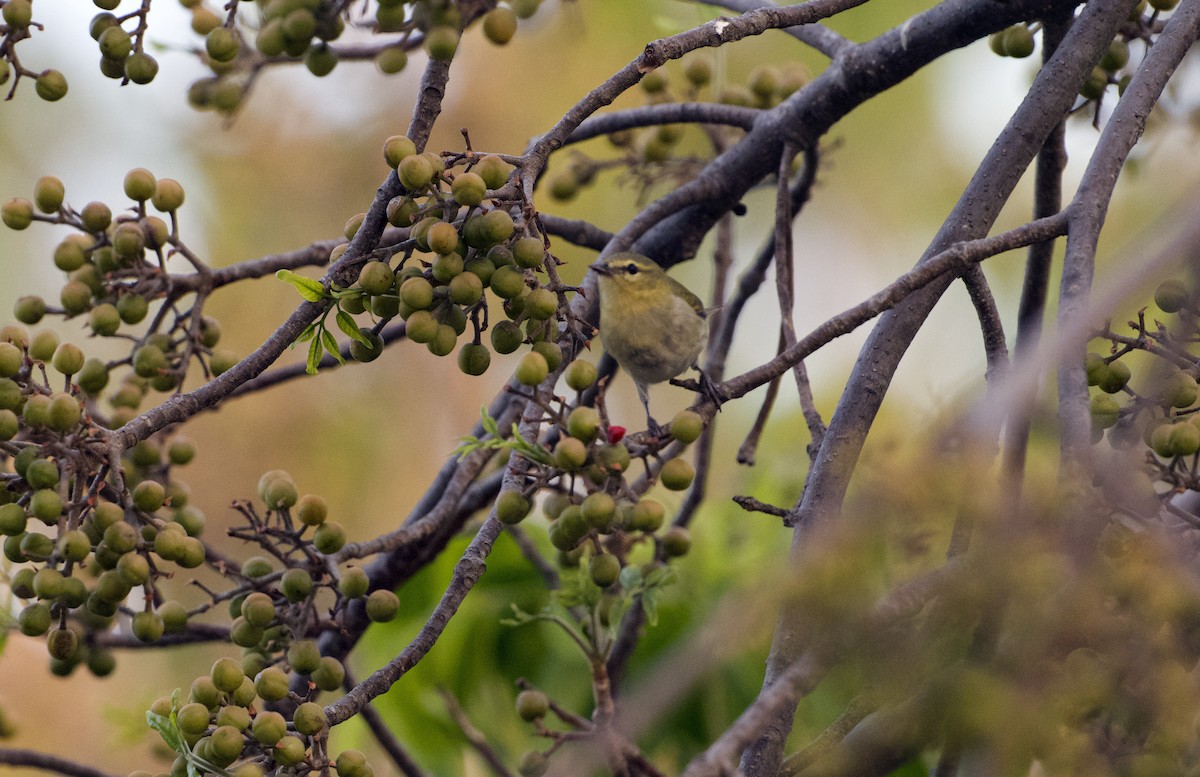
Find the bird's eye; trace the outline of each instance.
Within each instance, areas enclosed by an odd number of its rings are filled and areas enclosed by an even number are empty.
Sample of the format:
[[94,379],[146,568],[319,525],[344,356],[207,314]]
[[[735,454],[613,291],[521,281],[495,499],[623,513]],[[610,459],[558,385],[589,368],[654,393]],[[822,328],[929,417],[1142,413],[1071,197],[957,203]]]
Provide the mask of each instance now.
[[627,274],[632,275],[636,274],[639,270],[638,266],[634,263],[630,263],[625,267]]

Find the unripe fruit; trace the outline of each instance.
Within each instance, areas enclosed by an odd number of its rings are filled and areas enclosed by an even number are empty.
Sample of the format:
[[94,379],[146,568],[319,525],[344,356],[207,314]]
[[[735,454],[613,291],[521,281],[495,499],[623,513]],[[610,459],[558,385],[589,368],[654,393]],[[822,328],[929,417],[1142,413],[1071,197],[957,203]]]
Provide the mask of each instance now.
[[404,136],[396,135],[386,139],[383,147],[384,159],[391,168],[397,168],[403,159],[416,155],[416,147],[412,140]]
[[457,359],[459,368],[464,374],[475,376],[483,374],[490,364],[490,353],[486,347],[481,344],[469,343],[462,346],[459,351]]
[[157,609],[164,626],[164,633],[180,633],[186,629],[189,616],[186,607],[178,601],[170,600],[165,602]]
[[319,552],[325,554],[332,554],[338,552],[345,544],[347,539],[345,530],[340,523],[327,520],[314,531],[313,540],[314,545]]
[[395,274],[387,263],[380,261],[372,261],[363,265],[359,273],[358,284],[364,293],[372,295],[379,295],[384,294],[391,290],[395,280]]
[[566,384],[575,391],[583,391],[594,385],[598,374],[595,365],[583,359],[575,359],[566,369],[564,373]]
[[253,737],[259,742],[272,747],[283,738],[287,730],[286,721],[281,714],[273,711],[260,711],[256,715],[251,727]]
[[140,483],[133,489],[132,496],[135,507],[143,512],[152,513],[161,508],[165,502],[166,494],[164,487],[156,481],[148,480]]
[[421,155],[413,154],[403,158],[399,164],[397,171],[401,183],[410,191],[419,191],[428,186],[434,175],[433,166],[427,158]]
[[471,306],[479,302],[483,295],[483,284],[479,276],[469,272],[463,272],[451,279],[449,285],[449,297],[452,302],[458,305]]
[[319,668],[321,656],[315,641],[311,640],[299,640],[292,643],[287,652],[287,660],[293,671],[306,675]]
[[363,754],[359,750],[343,750],[337,757],[335,763],[339,777],[372,777],[372,771]]
[[351,357],[362,363],[367,363],[375,360],[382,354],[385,344],[382,336],[368,328],[360,328],[359,331],[362,336],[367,339],[370,345],[365,345],[357,340],[351,340],[349,347]]
[[563,437],[554,448],[554,462],[557,467],[567,471],[575,471],[583,467],[586,462],[588,453],[587,448],[583,442],[572,437]]
[[41,98],[49,102],[57,101],[66,95],[69,87],[64,75],[60,71],[53,69],[44,70],[35,80],[35,92]]
[[603,492],[595,492],[586,497],[580,506],[581,513],[588,525],[603,532],[608,531],[612,525],[616,510],[616,503],[612,496]]
[[524,273],[514,266],[504,265],[496,268],[490,280],[490,287],[501,299],[513,299],[525,292],[527,288]]
[[65,194],[65,187],[59,178],[52,176],[43,176],[35,183],[34,192],[34,203],[40,211],[50,214],[56,213],[61,208]]
[[1112,394],[1121,391],[1127,384],[1131,376],[1130,368],[1124,363],[1120,361],[1114,361],[1109,363],[1098,384],[1099,388],[1106,393]]
[[136,84],[148,84],[156,77],[159,67],[157,60],[145,51],[132,53],[124,62],[124,75]]
[[665,507],[655,499],[643,498],[633,505],[629,515],[629,529],[650,533],[657,531],[665,520]]
[[660,481],[668,490],[684,490],[690,486],[695,476],[695,471],[692,465],[682,458],[674,458],[664,463],[660,472]]
[[163,636],[164,626],[162,619],[157,613],[142,611],[134,615],[132,621],[132,632],[139,641],[146,643],[152,643],[157,641]]
[[367,597],[366,606],[366,611],[369,619],[374,622],[388,622],[394,619],[399,609],[399,599],[394,592],[384,589],[380,589],[373,592]]
[[213,683],[220,691],[231,693],[240,687],[245,677],[240,661],[229,657],[221,657],[213,664],[210,674]]
[[541,341],[533,343],[532,350],[533,352],[541,355],[546,361],[549,370],[557,369],[562,359],[562,350],[556,343],[548,341]]
[[134,168],[127,173],[124,179],[124,189],[126,196],[138,201],[147,201],[154,195],[156,180],[153,174],[144,168]]
[[7,227],[16,230],[23,230],[33,222],[34,204],[29,200],[21,198],[12,198],[5,202],[0,209],[0,218]]
[[1090,403],[1090,411],[1093,424],[1101,429],[1113,427],[1118,421],[1120,408],[1116,399],[1106,394],[1099,394],[1092,397]]
[[297,503],[295,509],[296,515],[303,524],[310,526],[318,526],[326,520],[328,513],[328,506],[324,499],[318,495],[312,494],[305,494]]
[[119,299],[116,307],[121,321],[127,324],[136,324],[141,322],[146,316],[148,312],[148,303],[145,297],[137,294],[126,294]]
[[242,601],[240,613],[251,625],[261,628],[268,626],[275,620],[276,612],[273,600],[268,594],[261,592],[252,592]]
[[366,572],[358,567],[349,567],[343,571],[338,583],[338,591],[347,598],[359,598],[365,595],[369,587],[369,578]]
[[329,691],[335,691],[342,687],[345,676],[345,669],[341,662],[330,656],[322,656],[320,666],[311,674],[310,679],[320,690]]
[[520,329],[513,321],[499,321],[493,326],[490,339],[493,350],[501,354],[507,354],[517,351],[524,339],[524,335]]
[[280,589],[286,598],[293,603],[305,600],[313,589],[313,579],[307,570],[296,568],[286,570],[280,581]]
[[199,703],[193,702],[184,705],[176,712],[176,719],[180,729],[184,734],[200,735],[209,727],[210,713],[208,707]]
[[286,697],[289,687],[287,673],[277,667],[269,667],[259,672],[255,679],[255,686],[257,694],[265,701],[277,701]]
[[381,72],[388,75],[402,72],[407,65],[408,59],[407,52],[402,48],[398,46],[383,49],[376,57],[375,61],[376,65]]
[[662,537],[662,545],[665,555],[669,557],[677,557],[685,555],[690,551],[691,545],[691,538],[690,533],[685,527],[679,526],[673,526],[666,531]]
[[1187,303],[1189,295],[1189,290],[1186,284],[1177,280],[1171,279],[1164,282],[1157,287],[1154,297],[1156,305],[1166,313],[1175,313],[1182,309]]
[[103,303],[93,308],[89,313],[89,324],[94,334],[104,337],[114,335],[118,330],[121,323],[121,318],[116,306],[110,303]]
[[516,699],[516,710],[523,721],[531,722],[544,717],[549,711],[549,700],[545,693],[539,690],[529,689],[520,692]]
[[52,358],[51,363],[55,370],[64,375],[73,375],[81,369],[85,361],[83,352],[79,347],[71,343],[62,343],[56,349]]
[[444,62],[452,60],[456,52],[459,41],[459,32],[451,26],[437,25],[427,30],[424,45],[426,51],[432,59]]
[[530,352],[521,358],[517,366],[515,373],[516,378],[519,383],[526,386],[537,386],[546,378],[550,369],[544,356],[535,352]]
[[18,616],[18,627],[22,634],[32,637],[42,636],[49,630],[52,620],[50,608],[46,605],[41,603],[35,603],[24,608]]
[[62,499],[56,491],[49,489],[41,489],[33,493],[30,499],[29,506],[30,514],[47,525],[55,524],[63,512],[64,505]]
[[613,555],[605,553],[592,556],[589,565],[588,571],[592,580],[598,587],[605,588],[615,584],[619,578],[621,569],[620,561]]
[[521,777],[540,777],[548,770],[548,762],[546,756],[537,751],[531,750],[523,753],[518,764],[518,771]]
[[684,444],[690,444],[698,438],[703,430],[703,419],[698,413],[688,410],[682,410],[671,421],[669,428],[672,438]]
[[507,525],[515,525],[524,519],[530,511],[532,506],[529,499],[516,490],[507,490],[501,492],[496,501],[496,514],[499,521]]
[[1181,422],[1172,425],[1169,433],[1168,448],[1171,456],[1188,456],[1200,452],[1200,428],[1188,422]]
[[312,702],[305,702],[298,707],[293,715],[293,723],[299,733],[310,736],[319,733],[327,727],[327,720],[322,705]]
[[427,310],[433,303],[433,286],[428,280],[422,277],[412,277],[404,280],[399,289],[399,298],[403,304],[414,310]]
[[1002,32],[1004,50],[1008,57],[1023,58],[1030,56],[1033,52],[1035,47],[1033,33],[1025,24],[1018,24],[1010,27]]
[[46,304],[44,299],[39,296],[26,295],[19,298],[14,306],[14,317],[23,324],[33,325],[42,320],[46,311]]
[[487,187],[482,177],[475,172],[463,172],[456,176],[451,186],[452,193],[456,201],[462,205],[469,207],[479,205],[483,200],[486,194]]
[[566,426],[569,435],[585,443],[592,442],[598,436],[600,420],[598,412],[592,407],[580,406],[572,410],[567,419]]

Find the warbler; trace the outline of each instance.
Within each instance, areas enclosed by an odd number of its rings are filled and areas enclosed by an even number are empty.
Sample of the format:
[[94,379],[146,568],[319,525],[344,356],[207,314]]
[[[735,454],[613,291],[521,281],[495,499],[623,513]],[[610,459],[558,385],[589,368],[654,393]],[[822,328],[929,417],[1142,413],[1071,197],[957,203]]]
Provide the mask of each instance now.
[[649,385],[673,379],[691,367],[700,370],[703,392],[719,404],[721,397],[696,362],[707,341],[708,325],[705,309],[700,299],[648,257],[633,252],[620,252],[608,256],[589,266],[598,275],[600,330],[606,350],[633,379],[646,412],[649,428],[656,433],[660,428],[650,414],[648,391]]

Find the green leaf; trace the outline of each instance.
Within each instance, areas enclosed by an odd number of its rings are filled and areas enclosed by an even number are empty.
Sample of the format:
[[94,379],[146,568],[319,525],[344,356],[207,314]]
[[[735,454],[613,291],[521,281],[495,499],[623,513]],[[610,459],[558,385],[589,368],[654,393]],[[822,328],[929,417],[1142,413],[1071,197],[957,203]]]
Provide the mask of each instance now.
[[328,293],[320,282],[285,269],[276,271],[277,278],[295,287],[302,297],[309,302],[318,302],[328,297]]
[[314,337],[317,331],[318,325],[319,322],[314,321],[308,325],[296,339],[293,344],[306,342]]
[[339,308],[336,314],[335,319],[338,326],[344,334],[363,345],[369,347],[373,345],[366,335],[362,333],[357,325],[350,315],[343,310]]
[[500,435],[497,421],[491,417],[486,406],[481,406],[481,424],[486,432],[495,437],[499,437]]
[[306,372],[310,375],[315,375],[319,370],[319,366],[323,353],[322,337],[314,337],[311,342],[308,351],[306,366]]
[[322,329],[321,334],[322,341],[327,352],[331,355],[341,364],[345,365],[345,359],[341,356],[339,347],[332,333],[327,329]]
[[641,600],[643,611],[645,612],[647,624],[652,627],[657,625],[658,617],[658,601],[660,594],[659,589],[649,589],[642,593]]

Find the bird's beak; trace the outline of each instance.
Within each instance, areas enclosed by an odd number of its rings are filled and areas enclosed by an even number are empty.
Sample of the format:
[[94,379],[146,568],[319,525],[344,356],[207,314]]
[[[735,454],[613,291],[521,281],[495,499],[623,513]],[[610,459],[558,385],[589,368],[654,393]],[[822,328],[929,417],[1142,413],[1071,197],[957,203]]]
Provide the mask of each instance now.
[[590,264],[588,268],[600,275],[610,275],[611,271],[608,266],[600,262]]

